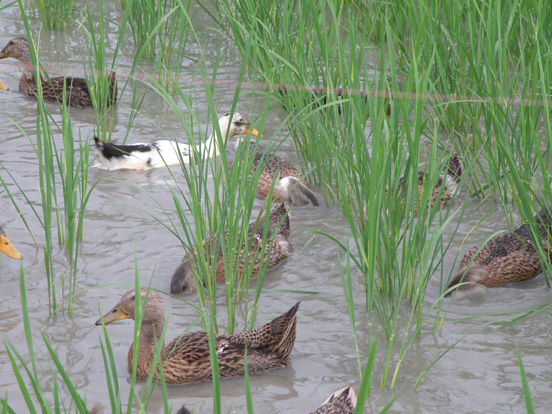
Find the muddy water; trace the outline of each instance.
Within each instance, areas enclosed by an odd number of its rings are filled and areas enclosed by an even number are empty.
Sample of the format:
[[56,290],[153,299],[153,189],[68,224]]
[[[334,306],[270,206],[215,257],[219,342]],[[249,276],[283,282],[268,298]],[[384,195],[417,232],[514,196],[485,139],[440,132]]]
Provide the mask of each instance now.
[[[164,181],[170,175],[164,170],[141,172],[89,170],[91,183],[105,176],[94,191],[85,216],[85,236],[79,261],[78,290],[82,292],[76,300],[74,318],[61,315],[48,318],[47,286],[42,250],[37,250],[21,219],[16,222],[11,238],[26,257],[22,263],[4,258],[0,266],[0,333],[27,359],[20,308],[19,269],[24,268],[31,324],[38,356],[42,387],[46,391],[51,377],[39,331],[43,330],[72,379],[90,402],[109,402],[100,347],[101,329],[94,326],[99,305],[104,312],[115,304],[134,279],[134,258],[136,254],[142,285],[152,280],[152,287],[168,291],[170,276],[184,254],[178,239],[150,215],[176,220],[174,205]],[[376,386],[367,400],[367,412],[379,411],[399,392],[391,412],[433,413],[452,412],[524,412],[516,353],[519,348],[530,383],[535,406],[541,408],[552,405],[549,319],[543,314],[536,314],[502,330],[498,322],[477,328],[482,322],[497,319],[489,317],[467,322],[453,322],[463,317],[536,308],[549,302],[549,294],[542,276],[526,283],[458,298],[450,307],[447,320],[440,333],[433,333],[429,323],[402,361],[396,389],[380,391]],[[267,275],[257,323],[268,321],[302,300],[292,366],[250,377],[255,410],[259,413],[308,413],[338,387],[351,383],[359,384],[355,348],[343,298],[338,269],[339,249],[330,240],[305,233],[311,230],[323,230],[344,241],[348,234],[347,224],[337,207],[296,208],[291,216],[294,235],[292,258]],[[12,90],[0,93],[0,162],[12,175],[36,208],[40,209],[38,166],[31,144],[36,142],[35,102],[18,93],[19,65],[13,60],[0,61],[0,77]],[[220,114],[228,112],[242,60],[229,42],[208,29],[210,23],[199,14],[196,24],[201,27],[207,61],[214,61],[218,52],[222,55],[218,79],[230,82],[217,85],[215,101]],[[467,210],[450,252],[463,252],[508,225],[500,209],[490,202],[480,206],[477,200],[467,200]],[[53,74],[61,74],[64,67],[79,73],[82,69],[79,51],[87,47],[77,28],[63,33],[42,32],[41,63]],[[164,102],[150,93],[131,131],[129,142],[147,142],[153,137],[182,136],[175,116]],[[167,387],[170,400],[175,408],[184,404],[202,413],[212,411],[210,383]],[[109,327],[123,396],[127,394],[126,356],[133,330],[132,322],[122,322]],[[184,62],[183,74],[199,118],[206,120],[207,103],[193,58],[200,52],[192,40],[187,50],[191,59]],[[0,388],[17,414],[27,411],[3,345],[0,350]],[[170,313],[168,337],[179,335],[197,315],[195,309],[177,300],[165,298],[165,307]],[[222,381],[223,412],[245,413],[244,380],[239,378]],[[25,32],[16,7],[0,11],[0,45]],[[362,358],[368,353],[368,326],[363,305],[361,284],[357,281],[356,313]],[[114,131],[114,140],[123,140],[130,115],[131,93],[125,93],[120,99]],[[40,225],[27,202],[12,182],[10,187],[40,246],[44,243]],[[89,110],[71,109],[72,121],[76,136],[90,137],[94,119]],[[0,195],[1,225],[9,229],[18,214],[4,191]],[[123,46],[117,67],[120,78],[130,71],[133,48],[129,40]],[[246,91],[237,110],[254,119],[257,107]],[[417,390],[412,389],[421,371],[463,337],[462,341],[442,357],[422,379]],[[154,392],[149,413],[163,413],[161,388]],[[57,274],[65,269],[69,258],[56,247],[54,257]],[[262,133],[271,137],[282,121],[273,113]],[[286,139],[279,153],[284,159],[297,161],[291,142]],[[439,295],[439,281],[435,279],[428,289],[427,309]],[[375,377],[382,377],[384,341],[381,337]],[[487,218],[463,247],[460,242],[485,214]],[[269,289],[291,289],[324,293],[281,294]],[[121,14],[115,5],[108,8],[112,21],[119,21]],[[108,45],[112,51],[117,28],[111,23]],[[449,275],[455,258],[445,257],[444,272]],[[60,119],[56,105],[47,105],[55,119]],[[221,306],[219,316],[223,326],[225,309]],[[32,28],[38,33],[39,22],[32,20]],[[236,320],[243,320],[243,306]],[[1,177],[11,182],[4,170]],[[467,198],[464,190],[459,200]],[[147,192],[160,204],[152,202]]]

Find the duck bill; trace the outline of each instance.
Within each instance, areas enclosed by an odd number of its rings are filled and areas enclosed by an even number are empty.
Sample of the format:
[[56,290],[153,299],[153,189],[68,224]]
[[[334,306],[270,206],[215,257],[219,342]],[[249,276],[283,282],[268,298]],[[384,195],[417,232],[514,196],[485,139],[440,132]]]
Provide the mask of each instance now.
[[120,304],[118,304],[101,318],[96,321],[95,325],[97,326],[102,325],[102,320],[105,325],[107,325],[117,321],[129,318],[130,317],[123,312],[122,311],[120,307]]
[[[249,134],[249,133],[254,136],[259,136],[259,132],[255,128],[251,129],[249,125],[245,131],[245,134]],[[261,135],[260,135],[261,137],[263,136]]]
[[1,52],[0,50],[0,59],[8,58],[9,56],[8,52],[7,54],[3,49]]
[[9,90],[7,86],[0,80],[0,90]]
[[0,235],[0,252],[4,253],[5,254],[12,259],[21,260],[23,257],[19,251],[16,248],[10,241],[8,237],[5,235]]

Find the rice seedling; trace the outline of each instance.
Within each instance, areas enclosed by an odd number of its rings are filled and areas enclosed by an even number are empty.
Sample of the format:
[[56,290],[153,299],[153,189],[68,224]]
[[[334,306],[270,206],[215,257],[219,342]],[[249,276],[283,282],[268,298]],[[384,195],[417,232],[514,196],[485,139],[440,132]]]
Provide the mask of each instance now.
[[[380,72],[366,70],[367,53],[372,46],[370,42],[376,28],[359,23],[357,10],[332,3],[323,11],[313,1],[295,5],[267,7],[258,6],[258,2],[239,2],[222,11],[237,45],[244,52],[246,42],[255,41],[252,45],[259,72],[248,72],[268,82],[268,89],[283,82],[288,93],[273,95],[282,107],[294,114],[293,139],[305,165],[312,167],[314,176],[327,190],[328,197],[339,205],[349,224],[355,249],[350,249],[340,244],[361,275],[366,293],[365,301],[371,315],[376,314],[389,343],[381,384],[385,387],[394,340],[400,340],[403,344],[390,385],[394,385],[401,361],[409,346],[412,333],[416,336],[424,319],[423,306],[428,280],[441,265],[441,258],[449,247],[442,242],[442,233],[454,215],[450,207],[441,215],[437,213],[440,206],[428,207],[432,192],[446,167],[438,159],[437,147],[441,146],[436,127],[431,136],[427,135],[424,114],[427,102],[423,99],[411,101],[410,96],[394,99],[395,112],[387,119],[387,93],[376,94],[372,100],[357,92],[369,90],[399,92],[397,78],[400,68],[393,59],[396,48],[392,26],[387,22],[379,27],[379,38],[388,40],[380,45]],[[432,91],[431,71],[422,64],[422,57],[430,47],[419,46],[412,49],[411,66],[400,87],[416,96],[424,96],[425,91]],[[435,145],[428,146],[423,189],[418,188],[418,170],[420,163],[426,156],[422,151],[425,139]],[[399,316],[404,307],[409,314],[407,328],[397,333]],[[349,88],[353,93],[347,98],[337,96],[336,87]],[[364,131],[368,114],[370,114],[371,137],[367,141]],[[327,87],[325,95],[317,97],[312,87]],[[286,17],[284,7],[291,7],[295,12]],[[292,93],[295,84],[304,93]],[[240,19],[229,11],[238,8]],[[399,122],[398,113],[410,122]],[[390,11],[382,6],[382,14]],[[288,35],[290,41],[280,41]]]
[[[41,76],[37,72],[34,77],[38,80],[36,144],[31,144],[39,162],[40,191],[42,203],[42,213],[32,208],[45,232],[44,247],[44,258],[48,287],[50,311],[57,312],[59,307],[55,285],[56,279],[53,260],[54,244],[54,235],[53,228],[57,227],[57,241],[69,252],[68,286],[62,283],[63,294],[68,289],[67,312],[71,314],[76,283],[77,263],[82,232],[85,208],[92,189],[88,190],[88,145],[79,140],[80,160],[77,161],[69,110],[66,104],[65,84],[63,92],[63,100],[60,104],[61,118],[61,126],[57,125],[45,106],[42,96]],[[20,9],[26,29],[33,67],[39,69],[39,55],[23,8],[20,2]],[[55,134],[52,125],[61,133],[63,140],[63,150],[59,152],[55,139]],[[61,200],[58,195],[61,186]]]
[[26,7],[29,12],[34,15],[36,11],[38,11],[43,27],[49,29],[64,30],[67,24],[71,19],[75,11],[75,0],[28,0]]
[[[190,30],[189,20],[190,0],[166,0],[159,2],[154,2],[147,0],[122,0],[121,4],[125,12],[137,51],[135,58],[135,67],[139,60],[144,58],[155,63],[158,80],[164,83],[167,92],[174,79],[178,79]],[[123,27],[127,20],[122,23]]]
[[[99,17],[92,13],[88,4],[86,9],[87,13],[88,28],[81,26],[82,30],[87,34],[88,42],[88,56],[84,65],[87,82],[96,118],[97,134],[104,140],[111,137],[111,133],[113,126],[113,119],[117,108],[115,104],[119,97],[117,96],[119,87],[111,88],[112,82],[117,82],[114,70],[115,64],[122,39],[125,32],[125,24],[128,17],[127,14],[124,15],[119,34],[117,43],[111,65],[108,65],[106,53],[103,4],[103,0],[98,3],[99,13]],[[125,90],[128,80],[128,78],[121,89],[121,93]],[[98,21],[96,30],[96,21]]]

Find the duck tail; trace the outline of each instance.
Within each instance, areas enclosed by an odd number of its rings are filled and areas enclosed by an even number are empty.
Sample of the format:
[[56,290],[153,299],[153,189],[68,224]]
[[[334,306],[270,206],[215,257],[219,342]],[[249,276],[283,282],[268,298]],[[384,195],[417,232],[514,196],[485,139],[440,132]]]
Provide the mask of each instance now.
[[271,208],[269,223],[269,233],[277,232],[277,234],[283,235],[286,239],[291,240],[291,230],[289,208],[285,201],[281,203],[275,203]]
[[458,183],[463,173],[463,170],[461,162],[456,153],[454,152],[450,157],[448,167],[447,175],[449,175],[454,181]]
[[95,147],[100,150],[104,147],[103,146],[104,142],[99,139],[98,137],[94,136]]
[[[463,269],[456,275],[453,278],[449,283],[447,287],[447,290],[459,285],[458,290],[467,290],[471,288],[476,284],[482,284],[487,278],[489,274],[487,268],[484,266],[476,264],[472,264],[467,270]],[[449,291],[444,297],[450,297],[453,291]]]
[[[291,361],[289,357],[294,346],[296,335],[296,315],[299,308],[300,301],[289,310],[269,323],[251,331],[238,334],[232,336],[232,343],[246,345],[252,351],[263,353],[264,358],[270,357],[273,362],[268,364],[269,367],[284,366],[289,365]],[[255,367],[251,360],[249,367],[249,371],[253,373],[263,371],[267,369],[267,365],[263,364],[259,367]]]
[[345,414],[352,414],[356,406],[357,396],[355,391],[353,385],[348,385],[350,386],[343,387],[339,389],[335,392],[324,402],[322,406],[317,409],[313,414],[317,414],[332,413],[337,412]]
[[184,404],[175,414],[190,414],[190,412],[185,406]]
[[316,196],[306,185],[302,183],[300,179],[290,176],[288,176],[281,179],[276,183],[274,191],[279,197],[287,200],[297,206],[304,206],[311,203],[315,206],[319,206],[319,204]]
[[296,335],[296,315],[299,308],[300,302],[297,302],[292,308],[282,315],[275,319],[270,323],[271,327],[275,330],[277,339],[280,339],[276,346],[272,351],[273,352],[280,357],[280,359],[286,362],[286,364],[289,363],[289,357],[294,346]]

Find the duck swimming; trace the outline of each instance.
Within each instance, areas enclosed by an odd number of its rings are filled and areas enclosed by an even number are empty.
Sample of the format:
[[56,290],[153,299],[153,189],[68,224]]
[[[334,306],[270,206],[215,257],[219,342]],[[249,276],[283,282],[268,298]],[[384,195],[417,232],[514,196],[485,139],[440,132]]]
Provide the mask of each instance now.
[[[294,345],[296,334],[296,314],[299,307],[299,302],[288,311],[271,322],[251,331],[225,335],[215,333],[216,350],[221,378],[245,375],[244,355],[247,350],[247,365],[249,373],[260,373],[272,368],[288,366],[291,362],[290,355]],[[212,379],[208,334],[204,332],[184,333],[162,347],[160,357],[163,364],[163,376],[166,384],[178,384],[207,381]],[[156,345],[159,341],[164,328],[165,314],[161,297],[154,291],[142,287],[140,296],[142,300],[147,296],[140,329],[136,377],[142,379],[147,379],[156,351]],[[127,318],[134,319],[136,291],[131,290],[125,293],[117,305],[96,322],[96,325],[107,324]],[[133,357],[133,344],[128,351],[128,371],[132,373]],[[154,379],[159,378],[159,367],[156,365]]]
[[310,414],[353,414],[356,404],[357,397],[353,385],[348,385],[350,386],[340,388],[334,393],[315,411]]
[[[66,102],[70,105],[76,107],[87,107],[92,106],[92,102],[87,82],[84,78],[70,77],[57,77],[46,79],[41,74],[42,91],[44,100],[63,102],[64,82],[66,86]],[[0,53],[0,59],[11,57],[19,60],[23,66],[23,73],[20,79],[19,86],[20,91],[25,95],[31,97],[36,97],[38,94],[38,87],[36,83],[27,39],[23,37],[18,37],[10,40]],[[110,76],[111,78],[108,104],[111,105],[115,104],[117,100],[117,86],[114,72]]]
[[[488,287],[497,287],[509,283],[520,282],[534,277],[543,272],[543,268],[538,253],[531,236],[531,231],[528,224],[524,224],[512,232],[498,235],[493,238],[483,246],[479,245],[474,247],[467,252],[460,263],[460,271],[451,281],[448,285],[447,290],[461,283],[466,283],[459,286],[458,290],[467,290],[477,285],[482,285]],[[549,209],[543,209],[534,217],[543,245],[543,250],[548,253],[549,259],[552,258],[552,251],[549,246],[549,241],[552,234],[552,218]],[[453,292],[449,292],[444,296],[450,296]]]
[[[189,163],[194,151],[189,144],[179,143],[172,140],[161,140],[146,144],[142,143],[122,145],[104,142],[95,137],[97,160],[94,166],[108,170],[126,169],[137,170],[145,170],[178,164],[182,162]],[[255,128],[251,129],[250,124],[243,116],[235,112],[232,118],[228,113],[218,119],[221,134],[224,139],[239,135],[250,134],[257,137],[258,132]],[[206,150],[210,158],[219,152],[214,132],[204,144],[200,144],[195,148],[200,155]]]
[[311,203],[315,206],[319,205],[317,198],[313,192],[304,184],[302,175],[294,166],[275,155],[271,156],[267,156],[263,147],[257,146],[256,153],[253,162],[253,169],[256,170],[260,167],[264,167],[259,177],[257,189],[257,194],[265,198],[269,195],[271,189],[275,179],[278,179],[274,186],[273,195],[273,199],[278,200],[287,200],[296,206],[302,206]]
[[[429,201],[429,206],[430,208],[438,204],[444,207],[448,205],[456,191],[459,182],[462,175],[462,166],[457,154],[452,154],[449,159],[446,175],[439,178],[432,191],[431,199]],[[424,191],[425,171],[418,171],[418,192],[421,198]],[[404,205],[407,190],[404,184],[404,177],[399,180],[399,193],[403,193],[402,202]],[[415,207],[414,214],[417,210],[418,206],[416,204]]]
[[[269,225],[264,253],[259,250],[263,247],[264,225],[266,220],[262,219],[249,225],[248,232],[249,250],[247,251],[245,241],[235,256],[235,260],[239,260],[238,267],[242,274],[248,259],[248,265],[253,267],[251,276],[257,276],[262,266],[267,266],[267,269],[271,269],[281,262],[289,257],[289,247],[291,243],[291,231],[288,207],[284,202],[272,204],[269,219]],[[177,294],[190,292],[196,289],[194,274],[193,263],[199,257],[195,248],[193,252],[188,252],[184,257],[181,263],[172,276],[170,290],[172,294]],[[220,248],[217,258],[215,274],[217,283],[225,283],[225,266],[223,252]],[[203,243],[204,253],[207,260],[211,261],[211,250],[217,246],[219,238],[215,235],[206,239]],[[225,235],[227,240],[229,235],[227,231]],[[265,262],[261,264],[261,258],[264,258]],[[212,263],[207,263],[208,267]]]
[[[301,173],[291,164],[276,155],[272,155],[254,141],[250,141],[250,148],[251,154],[254,149],[252,175],[258,168],[262,168],[257,185],[257,189],[256,193],[263,198],[267,198],[275,181],[272,200],[287,201],[296,206],[303,206],[311,203],[315,206],[319,205],[316,195],[303,183],[304,180]],[[238,145],[245,145],[247,142],[242,142]]]
[[11,242],[8,237],[0,225],[0,252],[5,254],[9,257],[13,259],[20,260],[24,258],[17,249]]

